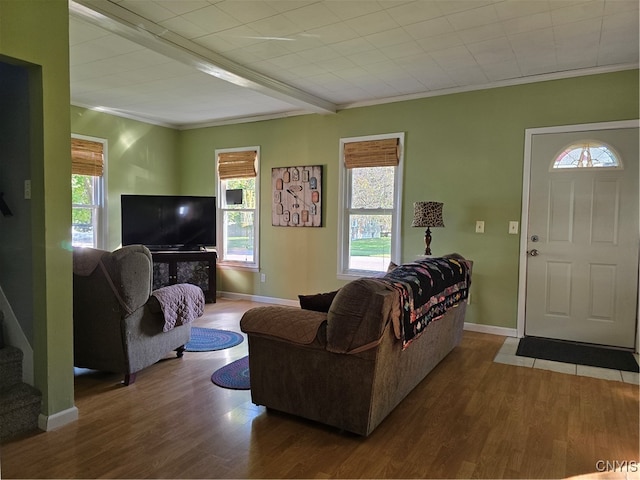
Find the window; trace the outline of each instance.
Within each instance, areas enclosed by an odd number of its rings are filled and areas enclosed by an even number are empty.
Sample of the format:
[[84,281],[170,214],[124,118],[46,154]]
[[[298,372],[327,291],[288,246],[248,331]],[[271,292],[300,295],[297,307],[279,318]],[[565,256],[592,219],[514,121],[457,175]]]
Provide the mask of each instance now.
[[338,277],[345,278],[369,275],[373,272],[385,272],[390,262],[400,263],[400,236],[402,164],[404,133],[340,139],[341,161],[341,195],[338,255]]
[[72,197],[72,245],[76,246],[100,248],[104,246],[104,223],[106,216],[104,209],[104,186],[105,158],[106,143],[101,140],[96,140],[78,136],[71,139],[72,173],[71,177]]
[[621,168],[621,164],[615,152],[607,145],[600,142],[590,141],[585,141],[571,145],[565,148],[555,159],[551,169],[598,168],[606,167],[611,168]]
[[220,227],[218,231],[217,251],[221,265],[234,265],[257,269],[259,264],[258,253],[258,245],[259,179],[258,175],[259,147],[246,147],[238,149],[224,149],[216,150],[218,181],[218,204],[220,213],[219,218]]

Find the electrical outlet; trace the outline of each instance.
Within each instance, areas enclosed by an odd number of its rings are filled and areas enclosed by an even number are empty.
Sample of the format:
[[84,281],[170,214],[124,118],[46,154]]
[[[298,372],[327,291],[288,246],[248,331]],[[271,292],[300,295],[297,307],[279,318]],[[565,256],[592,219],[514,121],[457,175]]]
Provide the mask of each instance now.
[[261,273],[260,278],[261,283],[265,283],[266,281],[266,275],[265,273]]
[[31,199],[31,181],[29,180],[25,180],[24,183],[24,198],[27,199]]
[[478,233],[484,233],[484,227],[485,229],[484,221],[476,221],[475,232]]
[[518,234],[518,229],[519,225],[517,221],[511,221],[509,222],[508,233],[511,234]]

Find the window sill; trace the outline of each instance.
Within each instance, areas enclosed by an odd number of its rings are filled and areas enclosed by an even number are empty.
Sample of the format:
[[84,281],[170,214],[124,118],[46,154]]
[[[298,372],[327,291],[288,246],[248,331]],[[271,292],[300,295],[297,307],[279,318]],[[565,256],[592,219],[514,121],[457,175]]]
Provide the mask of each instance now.
[[355,280],[359,278],[366,278],[371,277],[382,276],[387,272],[377,271],[353,271],[355,272],[341,273],[337,273],[337,279],[350,281]]
[[223,270],[237,270],[251,272],[259,272],[259,267],[254,264],[245,264],[230,262],[219,262],[216,267]]

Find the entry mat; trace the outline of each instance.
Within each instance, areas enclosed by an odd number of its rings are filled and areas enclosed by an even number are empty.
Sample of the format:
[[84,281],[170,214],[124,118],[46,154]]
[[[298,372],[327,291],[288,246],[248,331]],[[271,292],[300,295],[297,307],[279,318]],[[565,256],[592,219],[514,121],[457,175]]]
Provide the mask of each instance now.
[[639,372],[639,365],[631,352],[604,347],[581,344],[572,342],[535,337],[523,337],[519,342],[516,355],[567,363],[585,365],[632,372]]

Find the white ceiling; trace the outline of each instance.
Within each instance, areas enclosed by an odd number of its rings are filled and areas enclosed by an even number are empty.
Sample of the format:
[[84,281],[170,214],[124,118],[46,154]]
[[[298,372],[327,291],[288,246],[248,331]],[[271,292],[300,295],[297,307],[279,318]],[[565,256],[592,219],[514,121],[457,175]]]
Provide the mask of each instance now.
[[638,67],[639,37],[639,0],[139,0],[70,0],[71,103],[179,128],[314,112],[330,114],[343,108],[537,80]]

